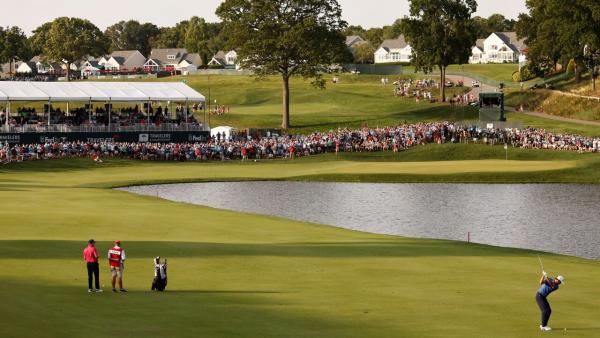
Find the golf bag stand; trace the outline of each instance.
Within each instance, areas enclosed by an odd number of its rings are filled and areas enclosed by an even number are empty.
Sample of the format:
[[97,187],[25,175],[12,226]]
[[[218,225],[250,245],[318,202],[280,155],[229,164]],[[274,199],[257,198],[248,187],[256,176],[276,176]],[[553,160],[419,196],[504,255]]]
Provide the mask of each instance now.
[[164,263],[161,264],[160,259],[160,255],[154,259],[154,278],[152,284],[151,291],[164,291],[166,287],[167,283],[167,261],[165,258]]

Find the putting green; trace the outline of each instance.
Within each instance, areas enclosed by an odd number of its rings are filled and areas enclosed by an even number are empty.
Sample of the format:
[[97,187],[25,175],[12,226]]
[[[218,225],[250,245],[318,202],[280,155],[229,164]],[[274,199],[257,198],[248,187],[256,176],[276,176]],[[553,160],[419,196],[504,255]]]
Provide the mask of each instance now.
[[[274,179],[337,173],[367,171],[372,173],[435,171],[434,163],[392,162],[419,157],[418,149],[378,163],[369,154],[343,155],[339,161],[332,156],[298,160],[257,163],[166,164],[108,160],[100,166],[85,160],[28,163],[0,169],[0,281],[0,332],[3,337],[104,337],[113,336],[148,337],[538,337],[538,311],[533,299],[539,275],[536,253],[523,250],[499,248],[445,241],[413,239],[368,234],[265,216],[243,214],[140,196],[105,188],[127,183],[225,179]],[[569,328],[567,335],[577,337],[597,336],[599,263],[582,259],[544,254],[544,263],[549,272],[565,274],[568,284],[550,298],[554,310],[551,326]],[[97,239],[102,258],[114,239],[121,239],[128,256],[125,278],[128,294],[88,294],[81,251],[90,237]],[[514,155],[531,158],[521,164],[503,161],[461,162],[466,177],[479,177],[470,173],[474,166],[498,169],[494,175],[511,178],[530,177],[524,172],[507,173],[511,166],[523,171],[533,167],[558,170],[530,172],[532,176],[568,179],[589,171],[597,172],[597,157],[576,161],[576,155],[520,153]],[[148,292],[153,275],[152,258],[158,255],[169,258],[169,291],[163,294]],[[101,265],[101,281],[108,292],[108,272],[104,258]],[[457,161],[437,163],[450,168],[460,165]],[[474,147],[474,151],[488,152],[487,148]],[[541,161],[538,156],[547,156],[550,161]]]
[[499,172],[533,172],[549,170],[558,170],[572,168],[576,167],[577,161],[516,161],[486,160],[474,161],[453,161],[437,162],[377,163],[369,162],[357,164],[349,164],[343,167],[335,169],[331,172],[345,174],[392,174],[396,173],[405,174],[427,174],[434,175],[464,173],[465,172],[482,173]]

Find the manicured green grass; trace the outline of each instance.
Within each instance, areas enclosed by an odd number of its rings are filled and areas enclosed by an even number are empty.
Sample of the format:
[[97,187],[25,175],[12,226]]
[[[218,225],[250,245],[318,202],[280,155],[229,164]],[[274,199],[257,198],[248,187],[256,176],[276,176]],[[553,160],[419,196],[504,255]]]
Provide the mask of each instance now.
[[[513,84],[512,74],[516,71],[518,71],[518,64],[466,64],[464,65],[450,65],[447,69],[447,74],[463,75],[471,77],[491,85],[496,85],[502,82],[506,85],[510,85]],[[405,74],[409,74],[414,73],[414,67],[406,66],[402,68]],[[438,74],[438,71],[434,69],[434,74]]]
[[[392,84],[397,78],[389,76],[390,84],[383,86],[380,82],[381,76],[345,74],[339,76],[340,82],[334,86],[331,82],[332,75],[325,76],[328,83],[326,89],[319,89],[312,86],[309,80],[294,78],[291,82],[291,133],[311,133],[315,131],[325,131],[342,127],[357,128],[365,124],[376,127],[394,125],[405,122],[473,119],[476,115],[473,109],[465,108],[454,108],[444,104],[417,103],[413,98],[394,97]],[[149,81],[184,81],[210,99],[211,105],[227,105],[231,111],[224,115],[210,117],[210,126],[228,125],[242,129],[249,128],[280,128],[282,118],[282,83],[280,77],[272,76],[261,79],[251,76],[214,76],[200,75],[196,76],[163,78]],[[468,88],[453,88],[446,94],[462,93]],[[403,78],[424,77],[408,74],[397,76]],[[197,118],[204,121],[204,114],[198,113]],[[432,89],[434,97],[438,95],[438,90]]]
[[[292,161],[209,163],[155,163],[109,160],[99,165],[88,160],[44,161],[0,167],[0,199],[2,203],[0,227],[0,279],[4,282],[0,292],[0,326],[3,337],[105,337],[109,336],[150,337],[525,337],[538,336],[538,311],[533,298],[540,273],[535,252],[446,241],[412,239],[368,234],[270,217],[231,212],[183,204],[106,189],[115,185],[158,182],[257,179],[355,180],[366,166],[374,170],[362,178],[373,181],[422,179],[439,177],[449,180],[483,181],[487,178],[532,182],[549,180],[600,183],[599,156],[570,153],[510,150],[511,161],[504,164],[502,147],[455,145],[432,145],[397,154],[372,153],[329,155]],[[596,300],[600,295],[595,283],[600,277],[598,262],[568,257],[543,254],[546,269],[565,274],[569,283],[551,298],[554,311],[552,323],[560,335],[567,326],[569,336],[588,337],[598,336],[596,321],[600,314]],[[81,251],[89,237],[96,238],[102,257],[114,239],[122,239],[128,258],[125,279],[129,294],[88,294]],[[152,276],[152,258],[157,255],[169,258],[169,292],[159,294],[148,292]],[[434,174],[435,166],[418,162],[435,160],[462,167],[461,173]],[[562,163],[575,163],[576,168],[527,172],[533,161],[547,162],[548,170]],[[474,172],[479,164],[467,161],[477,157],[495,162],[496,172]],[[405,164],[425,166],[397,175],[382,169]],[[106,259],[101,263],[101,281],[109,292]],[[523,171],[505,173],[506,166],[519,166]]]

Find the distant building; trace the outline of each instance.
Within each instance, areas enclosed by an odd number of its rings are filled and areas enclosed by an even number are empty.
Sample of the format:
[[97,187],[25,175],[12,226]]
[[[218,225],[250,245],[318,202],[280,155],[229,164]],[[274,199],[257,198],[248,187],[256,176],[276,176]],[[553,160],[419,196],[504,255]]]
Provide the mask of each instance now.
[[239,65],[237,61],[237,52],[234,50],[232,50],[227,52],[223,51],[218,51],[213,57],[208,64],[210,66],[221,66],[225,68],[232,69],[240,69]]
[[[34,56],[30,61],[21,63],[17,69],[16,73],[23,74],[29,74],[52,75],[64,75],[66,72],[66,64],[62,63],[45,61],[42,56]],[[77,65],[71,63],[70,68],[71,71],[77,71],[78,69]]]
[[81,76],[92,76],[99,75],[101,74],[104,67],[100,65],[98,60],[89,59],[81,63],[80,69],[81,73]]
[[98,65],[104,67],[105,70],[111,72],[132,71],[143,68],[146,61],[146,57],[140,52],[136,50],[124,50],[122,51],[115,51],[109,55],[101,58],[98,62]]
[[391,39],[383,41],[383,42],[377,50],[374,55],[374,60],[376,64],[387,63],[406,63],[411,61],[412,57],[412,49],[405,39],[404,35],[400,35],[397,39]]
[[203,64],[200,55],[196,53],[188,53],[186,48],[176,48],[172,49],[152,49],[150,56],[144,65],[144,70],[150,72],[162,71],[173,72],[180,71],[184,74],[194,73]]
[[17,61],[12,63],[12,69],[11,67],[11,63],[5,63],[1,65],[0,66],[0,77],[8,77],[12,74],[13,75],[17,73],[18,66],[19,67],[22,63],[22,61]]
[[472,49],[472,54],[468,63],[475,64],[500,63],[525,63],[526,61],[527,47],[523,39],[518,39],[516,32],[495,32],[485,39],[478,39]]
[[368,41],[364,40],[361,36],[356,35],[352,36],[347,36],[346,39],[346,47],[352,51],[359,45],[364,43],[368,43]]

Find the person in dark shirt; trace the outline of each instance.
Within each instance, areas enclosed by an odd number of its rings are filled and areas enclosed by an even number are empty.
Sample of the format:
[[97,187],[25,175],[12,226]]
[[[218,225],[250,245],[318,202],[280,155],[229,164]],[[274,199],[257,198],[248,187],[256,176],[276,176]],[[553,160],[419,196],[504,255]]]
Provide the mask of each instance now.
[[540,280],[540,285],[541,285],[536,294],[536,301],[540,309],[541,313],[541,319],[540,330],[545,331],[549,331],[552,329],[548,325],[552,310],[548,301],[547,298],[551,293],[559,289],[559,285],[564,284],[564,277],[559,275],[558,277],[554,278],[547,276],[546,272],[543,272],[543,275]]

